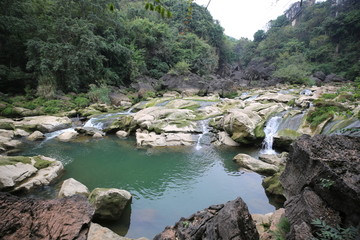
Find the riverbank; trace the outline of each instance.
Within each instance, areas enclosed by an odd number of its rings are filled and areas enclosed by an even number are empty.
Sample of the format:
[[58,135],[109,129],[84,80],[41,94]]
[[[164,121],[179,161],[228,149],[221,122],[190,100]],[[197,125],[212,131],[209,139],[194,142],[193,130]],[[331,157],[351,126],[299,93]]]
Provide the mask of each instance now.
[[[181,96],[173,92],[164,93],[162,98],[149,98],[124,110],[115,113],[112,106],[98,104],[82,109],[83,112],[91,113],[93,109],[102,109],[102,114],[97,111],[93,117],[86,117],[86,113],[75,118],[46,116],[0,119],[1,131],[1,144],[3,152],[10,155],[19,154],[14,152],[21,150],[20,144],[30,144],[26,155],[55,155],[62,151],[58,160],[65,162],[66,177],[72,177],[77,174],[68,166],[76,164],[90,178],[84,182],[92,188],[103,187],[96,185],[96,181],[110,175],[117,175],[117,171],[111,174],[111,169],[102,169],[97,165],[91,165],[89,161],[81,162],[79,156],[66,158],[73,144],[83,151],[104,142],[103,149],[98,149],[100,155],[94,159],[94,163],[106,157],[108,152],[114,151],[107,148],[109,138],[117,146],[125,144],[132,148],[135,142],[138,149],[145,154],[155,154],[162,149],[176,155],[171,149],[178,148],[193,154],[191,158],[200,158],[219,159],[218,151],[211,150],[220,146],[232,149],[224,164],[232,166],[231,174],[243,174],[250,170],[269,176],[279,176],[286,161],[259,157],[260,153],[277,153],[289,149],[290,144],[303,134],[315,135],[320,133],[329,135],[338,134],[357,136],[359,125],[357,100],[344,98],[349,91],[339,86],[327,86],[307,88],[293,88],[294,86],[282,86],[265,89],[254,89],[247,91],[239,91],[233,99],[221,98],[217,95],[203,97],[197,96]],[[267,186],[267,193],[285,197],[282,191],[274,188],[277,180]],[[257,153],[253,154],[241,150],[250,146],[257,146]],[[215,203],[216,199],[213,195],[206,206],[199,206],[190,213]],[[115,162],[103,162],[115,169],[124,169]],[[210,187],[200,184],[196,189],[197,194]],[[205,181],[214,187],[219,179],[211,178]],[[135,199],[143,197],[141,188],[135,191]],[[221,165],[221,161],[212,163],[205,161],[203,167],[207,168],[208,164]],[[184,170],[184,176],[192,180],[192,174]],[[241,195],[240,191],[237,196],[232,196],[219,201],[224,202]],[[171,183],[160,195],[169,194],[166,189],[173,188]],[[241,160],[237,156],[236,163],[232,160],[238,153],[242,153]],[[153,183],[162,187],[164,179],[160,177],[161,181]],[[157,169],[165,163],[161,162],[156,164],[151,160]],[[109,181],[105,187],[114,187],[114,182]],[[130,173],[135,174],[131,169],[139,169],[138,165],[129,168]],[[148,162],[144,162],[140,166],[149,169]],[[129,191],[128,184],[118,187]],[[28,138],[35,133],[39,138]],[[192,187],[191,181],[183,184]],[[89,159],[91,155],[85,155],[84,160]],[[170,171],[169,180],[175,173]],[[10,146],[15,141],[20,145]],[[220,185],[224,186],[229,184],[224,181]],[[173,207],[169,207],[169,213],[173,211]],[[100,177],[99,170],[105,174]],[[231,189],[238,188],[235,183]],[[258,151],[265,145],[263,152]],[[190,192],[189,199],[195,194]],[[253,201],[244,199],[248,204]],[[194,167],[192,162],[187,166]],[[182,203],[189,200],[183,198]],[[115,132],[119,137],[112,136]],[[150,215],[155,212],[145,212]],[[132,155],[128,159],[135,159]],[[134,139],[129,141],[123,138]],[[209,175],[214,176],[210,170]],[[261,187],[261,174],[259,186]],[[95,172],[89,171],[93,168]],[[179,159],[174,161],[179,163]]]

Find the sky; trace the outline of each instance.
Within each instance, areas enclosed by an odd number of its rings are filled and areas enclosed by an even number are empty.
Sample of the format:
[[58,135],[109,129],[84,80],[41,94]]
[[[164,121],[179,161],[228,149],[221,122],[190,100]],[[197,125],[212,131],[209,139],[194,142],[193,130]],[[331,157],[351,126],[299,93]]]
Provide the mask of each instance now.
[[[264,29],[269,21],[276,18],[284,13],[293,3],[299,0],[212,0],[208,8],[213,18],[219,21],[221,26],[225,29],[225,34],[238,39],[244,37],[252,40],[254,34],[257,30]],[[194,0],[198,4],[204,6],[208,4],[209,0]]]

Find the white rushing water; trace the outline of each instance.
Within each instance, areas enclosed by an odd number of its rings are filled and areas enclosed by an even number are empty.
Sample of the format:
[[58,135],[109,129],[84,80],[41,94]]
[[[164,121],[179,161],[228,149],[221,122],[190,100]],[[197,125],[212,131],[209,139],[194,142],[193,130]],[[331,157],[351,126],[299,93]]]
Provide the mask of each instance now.
[[133,108],[129,108],[127,111],[123,112],[114,113],[99,115],[90,119],[85,123],[83,127],[95,128],[101,130],[104,128],[104,124],[103,120],[119,115],[128,115],[132,113]]
[[202,132],[199,136],[198,141],[197,139],[196,150],[200,150],[202,148],[201,143],[202,140],[205,134],[207,134],[209,131],[207,124],[208,124],[208,121],[204,120],[203,120],[199,123],[201,123]]
[[263,147],[260,153],[265,154],[276,154],[276,152],[273,148],[273,137],[277,131],[280,125],[282,118],[283,117],[278,116],[274,116],[266,123],[266,127],[264,129],[265,134],[265,138],[263,142]]

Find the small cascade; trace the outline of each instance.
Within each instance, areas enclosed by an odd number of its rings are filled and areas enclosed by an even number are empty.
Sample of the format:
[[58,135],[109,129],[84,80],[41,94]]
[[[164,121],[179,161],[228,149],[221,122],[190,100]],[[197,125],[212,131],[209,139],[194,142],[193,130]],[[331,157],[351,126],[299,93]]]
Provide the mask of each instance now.
[[254,95],[244,100],[245,102],[255,100],[257,98],[258,98],[259,95]]
[[280,125],[282,118],[283,117],[278,116],[274,116],[268,121],[264,130],[265,134],[265,138],[262,145],[264,146],[260,152],[260,153],[265,154],[276,154],[275,150],[273,148],[273,137],[277,131]]
[[122,115],[131,115],[134,108],[129,108],[127,111],[123,112],[114,113],[99,115],[90,119],[85,123],[83,127],[95,128],[101,130],[104,128],[104,120],[108,119],[115,116]]
[[203,137],[205,137],[203,136],[209,132],[208,126],[206,125],[208,125],[208,121],[204,120],[203,120],[199,123],[201,123],[202,132],[199,136],[198,141],[197,139],[196,150],[200,150],[202,147],[201,145]]
[[312,90],[306,89],[305,89],[301,91],[300,94],[301,95],[309,96],[313,95],[313,94]]
[[62,133],[69,132],[76,132],[74,128],[66,128],[68,129],[63,129],[56,131],[44,134],[46,138],[45,138],[44,142],[54,138],[62,134]]

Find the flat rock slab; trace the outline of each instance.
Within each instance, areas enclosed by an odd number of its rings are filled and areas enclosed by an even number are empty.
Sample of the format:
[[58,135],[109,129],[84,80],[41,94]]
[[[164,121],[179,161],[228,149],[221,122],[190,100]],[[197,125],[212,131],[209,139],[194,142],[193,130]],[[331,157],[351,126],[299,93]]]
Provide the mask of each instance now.
[[94,208],[90,205],[85,197],[78,195],[66,198],[50,200],[44,200],[28,198],[21,198],[5,193],[0,193],[0,239],[7,240],[24,239],[77,239],[86,240],[91,219],[94,213]]

